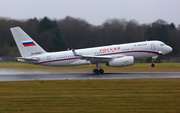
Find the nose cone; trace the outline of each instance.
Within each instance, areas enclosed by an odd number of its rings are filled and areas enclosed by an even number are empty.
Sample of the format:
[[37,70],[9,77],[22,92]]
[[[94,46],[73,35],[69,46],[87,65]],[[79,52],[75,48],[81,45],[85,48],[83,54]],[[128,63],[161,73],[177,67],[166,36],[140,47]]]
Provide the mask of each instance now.
[[173,50],[172,47],[168,46],[167,46],[165,50],[165,52],[166,54],[171,52]]

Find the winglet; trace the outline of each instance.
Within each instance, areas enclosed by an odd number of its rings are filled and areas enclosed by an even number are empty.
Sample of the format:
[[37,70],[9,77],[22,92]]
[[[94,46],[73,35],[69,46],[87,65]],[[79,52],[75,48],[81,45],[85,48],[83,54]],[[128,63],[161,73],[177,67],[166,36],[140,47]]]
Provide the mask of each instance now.
[[77,54],[73,48],[72,51],[75,57],[76,56],[83,56],[78,54]]

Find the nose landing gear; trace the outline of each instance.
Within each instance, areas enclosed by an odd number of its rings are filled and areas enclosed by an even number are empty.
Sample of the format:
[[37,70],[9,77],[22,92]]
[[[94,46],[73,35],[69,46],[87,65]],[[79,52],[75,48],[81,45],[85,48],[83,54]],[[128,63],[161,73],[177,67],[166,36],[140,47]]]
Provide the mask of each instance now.
[[152,58],[152,62],[151,67],[155,67],[154,60],[155,62],[155,59],[159,56],[153,56]]
[[151,67],[155,67],[155,63],[154,65],[152,62]]

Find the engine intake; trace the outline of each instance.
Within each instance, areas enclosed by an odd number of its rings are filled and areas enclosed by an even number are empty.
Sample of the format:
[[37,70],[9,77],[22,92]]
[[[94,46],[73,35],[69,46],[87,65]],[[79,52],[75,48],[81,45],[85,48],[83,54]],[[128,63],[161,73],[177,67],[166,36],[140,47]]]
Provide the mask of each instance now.
[[112,60],[107,63],[106,62],[106,66],[115,67],[120,67],[129,66],[134,64],[134,57],[132,56],[124,56],[126,57],[117,58]]

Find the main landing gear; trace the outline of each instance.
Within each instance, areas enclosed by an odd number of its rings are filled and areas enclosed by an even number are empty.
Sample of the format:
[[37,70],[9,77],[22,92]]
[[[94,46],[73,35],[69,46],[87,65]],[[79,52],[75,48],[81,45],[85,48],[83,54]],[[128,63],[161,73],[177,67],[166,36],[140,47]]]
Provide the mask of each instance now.
[[93,72],[96,74],[103,74],[104,72],[104,70],[103,69],[99,69],[101,68],[101,64],[99,63],[96,64],[97,69],[93,69]]
[[152,62],[151,67],[155,67],[155,66],[154,62],[157,57],[158,56],[154,56],[153,58],[152,56]]

